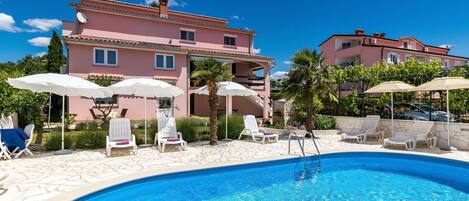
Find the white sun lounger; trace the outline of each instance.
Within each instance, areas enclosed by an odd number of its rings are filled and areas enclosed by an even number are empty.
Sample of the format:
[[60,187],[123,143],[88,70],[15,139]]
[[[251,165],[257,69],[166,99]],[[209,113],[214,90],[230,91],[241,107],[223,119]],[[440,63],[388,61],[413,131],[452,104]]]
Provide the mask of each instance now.
[[276,142],[278,142],[279,135],[277,134],[273,134],[267,135],[259,129],[255,116],[251,115],[246,115],[242,118],[244,119],[244,123],[245,129],[241,133],[238,139],[241,139],[243,135],[251,136],[254,142],[259,141],[255,139],[260,137],[262,144],[265,144],[266,140],[272,140],[272,139]]
[[354,128],[349,131],[350,132],[345,132],[341,134],[342,140],[349,139],[356,139],[358,143],[362,143],[366,142],[367,136],[374,136],[379,140],[380,137],[376,130],[377,130],[378,125],[380,120],[380,116],[374,115],[367,115],[361,127],[362,128]]
[[163,129],[162,129],[156,134],[155,141],[155,145],[157,142],[158,148],[161,152],[165,152],[165,147],[167,144],[174,145],[180,144],[183,149],[185,150],[187,146],[187,141],[186,143],[183,139],[182,133],[178,132],[177,131],[176,122],[174,117],[170,117],[167,121],[166,124]]
[[434,122],[430,121],[415,121],[414,123],[407,131],[403,132],[398,132],[394,133],[392,137],[384,139],[384,147],[386,147],[390,145],[405,145],[407,150],[412,150],[416,148],[417,141],[424,141],[428,143],[428,137],[427,137],[432,128],[434,124]]
[[111,155],[111,149],[114,148],[133,148],[133,151],[135,155],[136,153],[137,148],[135,134],[134,136],[131,132],[131,127],[130,120],[128,119],[122,118],[119,118],[115,119],[111,119],[110,121],[109,130],[109,134],[106,138],[106,155],[109,156]]

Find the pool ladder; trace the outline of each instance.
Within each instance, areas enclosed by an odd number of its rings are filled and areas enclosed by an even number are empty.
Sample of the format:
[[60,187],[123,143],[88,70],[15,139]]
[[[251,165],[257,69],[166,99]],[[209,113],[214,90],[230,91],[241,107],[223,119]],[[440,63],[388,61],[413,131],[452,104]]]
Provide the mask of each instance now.
[[[310,135],[315,147],[318,158],[320,158],[321,155],[315,139],[313,134],[309,132],[306,132],[303,136],[299,136],[297,133],[293,132],[291,132],[288,139],[288,154],[292,153],[291,152],[291,143],[292,137],[295,137],[297,141],[301,151],[301,157],[306,157],[305,148],[305,141],[306,135]],[[300,138],[302,138],[301,140],[300,142]]]

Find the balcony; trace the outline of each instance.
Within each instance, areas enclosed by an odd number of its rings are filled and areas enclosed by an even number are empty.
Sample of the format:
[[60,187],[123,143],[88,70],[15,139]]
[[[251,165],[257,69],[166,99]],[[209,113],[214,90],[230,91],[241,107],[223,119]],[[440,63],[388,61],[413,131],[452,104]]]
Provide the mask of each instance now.
[[249,78],[246,76],[237,76],[233,79],[233,83],[234,82],[241,84],[246,87],[253,90],[261,91],[265,89],[265,80],[263,77]]
[[361,51],[361,46],[358,45],[356,46],[349,47],[345,49],[338,49],[336,52],[336,58],[342,58],[351,57],[355,56],[360,55]]

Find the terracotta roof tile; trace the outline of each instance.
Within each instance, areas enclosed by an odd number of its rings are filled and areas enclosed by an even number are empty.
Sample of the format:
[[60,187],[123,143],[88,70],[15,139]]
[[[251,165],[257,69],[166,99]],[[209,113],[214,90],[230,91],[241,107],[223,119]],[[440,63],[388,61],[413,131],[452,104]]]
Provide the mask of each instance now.
[[75,41],[82,42],[91,41],[100,43],[129,46],[131,47],[135,47],[157,49],[163,49],[176,51],[197,53],[204,54],[213,54],[214,56],[221,55],[231,56],[238,57],[246,57],[256,59],[263,59],[271,61],[273,60],[273,58],[264,56],[245,53],[232,51],[221,50],[202,48],[189,47],[173,45],[154,43],[152,43],[137,41],[119,39],[105,38],[92,36],[82,35],[70,35],[68,36],[63,36],[65,42],[70,41]]
[[157,80],[172,81],[176,81],[180,79],[178,77],[164,76],[155,76],[157,75],[153,76],[153,79]]
[[100,78],[104,77],[118,80],[122,80],[126,77],[124,75],[120,74],[110,74],[94,73],[89,73],[88,76],[88,78],[92,78],[90,79],[96,78]]

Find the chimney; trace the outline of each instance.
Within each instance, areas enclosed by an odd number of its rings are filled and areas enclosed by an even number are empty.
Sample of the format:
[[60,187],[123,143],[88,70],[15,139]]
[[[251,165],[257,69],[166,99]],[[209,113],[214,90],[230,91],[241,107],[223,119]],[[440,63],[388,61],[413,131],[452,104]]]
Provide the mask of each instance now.
[[160,17],[163,18],[168,18],[168,0],[159,0],[159,7]]
[[355,35],[364,35],[364,30],[362,29],[356,29],[355,31]]

